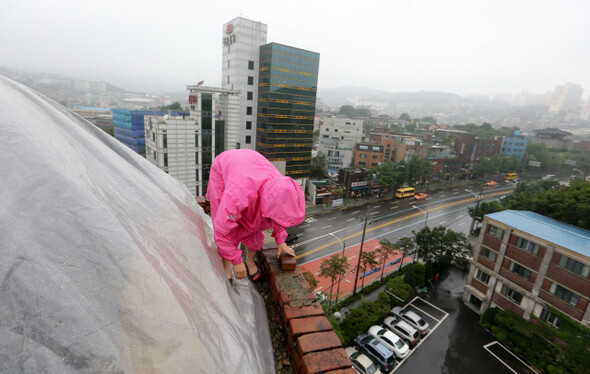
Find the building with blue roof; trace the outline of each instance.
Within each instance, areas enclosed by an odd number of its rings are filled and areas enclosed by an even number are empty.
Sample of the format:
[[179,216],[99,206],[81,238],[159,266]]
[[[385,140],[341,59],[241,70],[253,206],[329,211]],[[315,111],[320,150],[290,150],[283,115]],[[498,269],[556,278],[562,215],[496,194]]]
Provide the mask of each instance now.
[[482,313],[490,307],[496,307],[512,310],[527,320],[533,315],[555,326],[559,326],[559,318],[551,311],[552,307],[588,326],[590,322],[590,231],[529,211],[506,210],[485,216],[478,241],[475,247],[472,262],[462,298],[467,305],[478,313]]

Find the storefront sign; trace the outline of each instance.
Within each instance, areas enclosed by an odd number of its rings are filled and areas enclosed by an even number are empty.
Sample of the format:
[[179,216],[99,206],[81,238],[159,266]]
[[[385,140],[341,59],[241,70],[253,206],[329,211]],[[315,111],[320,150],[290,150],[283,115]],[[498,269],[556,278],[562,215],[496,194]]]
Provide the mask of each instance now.
[[232,44],[236,41],[236,37],[235,34],[232,34],[228,36],[223,38],[223,45],[224,45],[228,46]]
[[353,182],[351,183],[351,187],[355,187],[366,186],[368,185],[368,181],[362,181],[358,182]]

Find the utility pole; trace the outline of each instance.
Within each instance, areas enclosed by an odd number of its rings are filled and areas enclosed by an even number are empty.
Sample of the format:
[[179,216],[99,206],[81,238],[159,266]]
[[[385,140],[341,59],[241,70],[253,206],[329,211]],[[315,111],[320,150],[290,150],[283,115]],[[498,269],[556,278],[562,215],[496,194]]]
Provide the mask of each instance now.
[[367,214],[365,218],[363,229],[362,237],[361,240],[361,244],[359,253],[358,260],[355,273],[355,279],[353,291],[353,295],[357,294],[356,293],[357,286],[360,268],[362,254],[363,252],[363,248],[366,230],[367,223],[369,218],[369,214]]
[[482,183],[480,190],[479,195],[477,195],[473,192],[469,190],[465,190],[466,192],[470,192],[474,195],[476,199],[476,203],[474,211],[474,217],[473,217],[469,232],[469,235],[472,235],[474,229],[475,221],[477,216],[478,210],[482,195],[483,189],[484,184]]

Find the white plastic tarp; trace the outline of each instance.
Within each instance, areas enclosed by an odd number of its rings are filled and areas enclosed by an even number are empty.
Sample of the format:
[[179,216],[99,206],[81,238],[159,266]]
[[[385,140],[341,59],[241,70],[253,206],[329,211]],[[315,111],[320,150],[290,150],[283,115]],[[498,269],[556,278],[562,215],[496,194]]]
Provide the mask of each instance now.
[[249,282],[241,281],[233,289],[227,282],[213,240],[211,221],[183,185],[93,125],[49,99],[0,75],[0,373],[274,373],[274,364],[267,320],[263,300]]

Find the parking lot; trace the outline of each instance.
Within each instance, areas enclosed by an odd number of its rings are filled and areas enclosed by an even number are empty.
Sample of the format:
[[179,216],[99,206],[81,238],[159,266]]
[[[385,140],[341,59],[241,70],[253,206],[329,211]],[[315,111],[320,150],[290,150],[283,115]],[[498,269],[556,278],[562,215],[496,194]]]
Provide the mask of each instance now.
[[484,348],[493,356],[499,361],[506,366],[509,370],[515,374],[536,374],[536,371],[515,355],[509,350],[504,346],[497,341],[494,341],[485,345],[484,344]]
[[410,359],[414,352],[416,352],[420,347],[434,332],[444,321],[448,317],[448,313],[425,300],[417,296],[404,307],[404,309],[413,311],[422,317],[430,326],[430,332],[420,340],[418,344],[411,350],[408,356],[399,362],[392,372],[393,373],[400,369],[406,361]]

